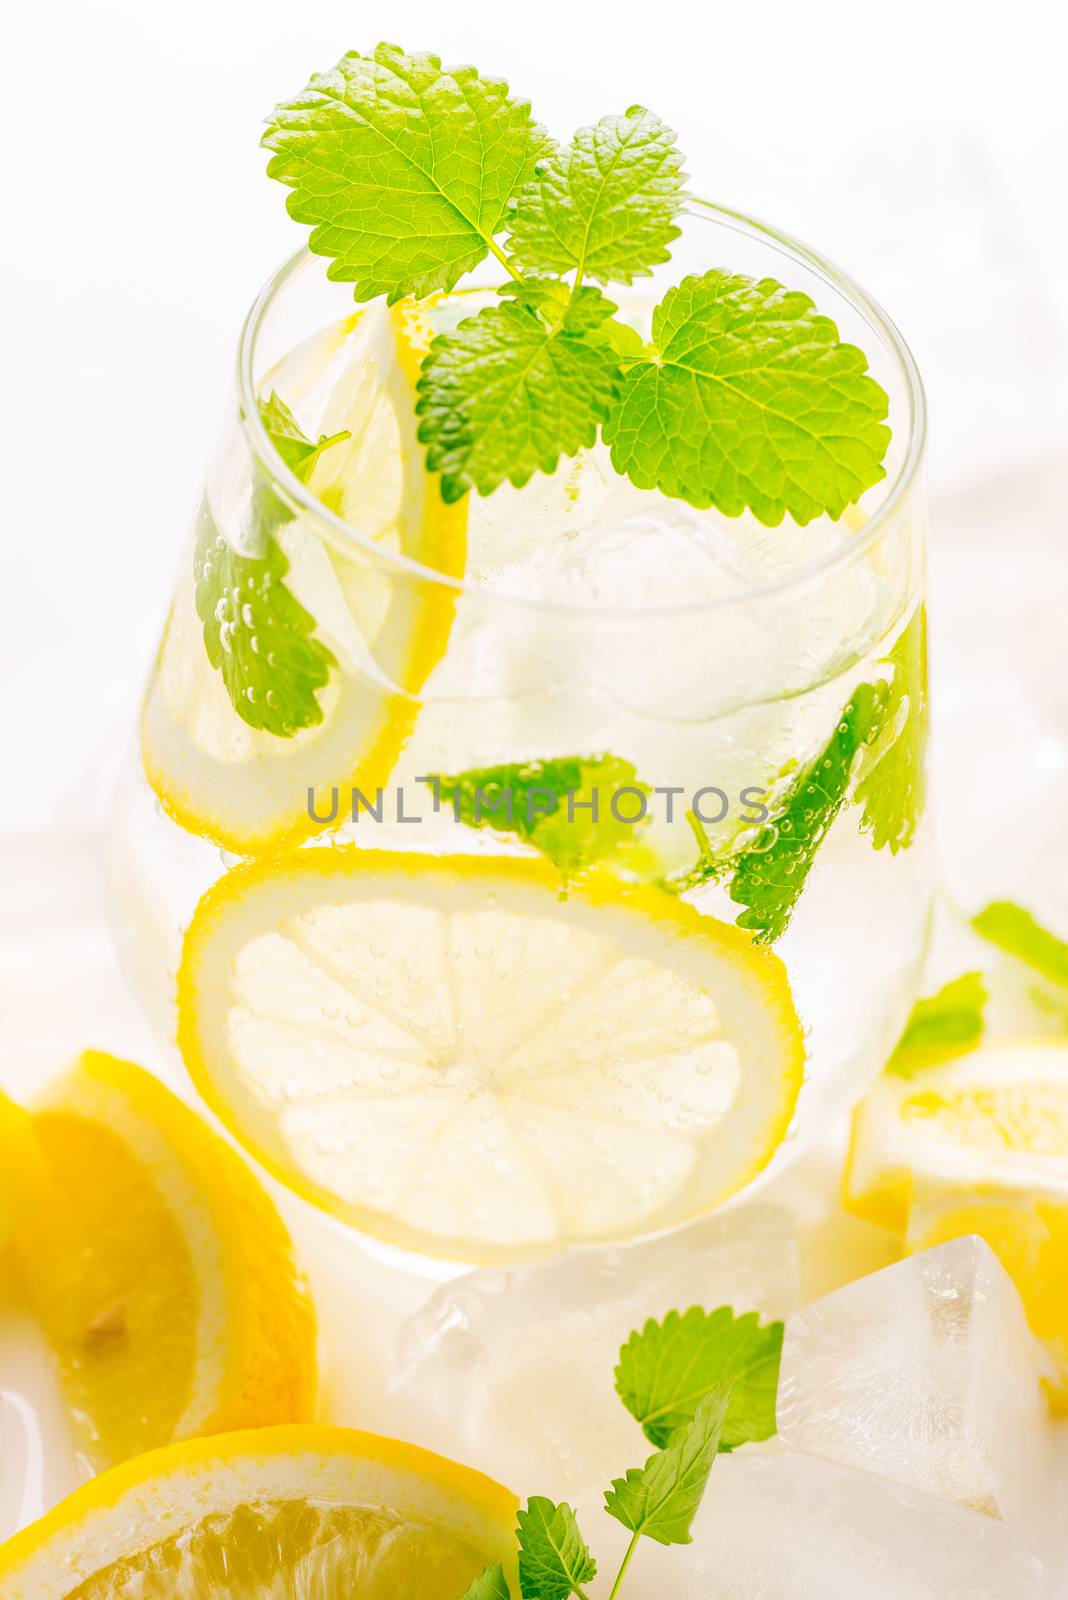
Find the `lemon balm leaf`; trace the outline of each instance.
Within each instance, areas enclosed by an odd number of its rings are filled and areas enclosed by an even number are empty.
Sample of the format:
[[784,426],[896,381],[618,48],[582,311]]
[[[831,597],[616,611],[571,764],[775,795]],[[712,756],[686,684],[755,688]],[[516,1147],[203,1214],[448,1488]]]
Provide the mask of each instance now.
[[451,288],[486,256],[505,221],[509,201],[533,175],[537,160],[552,147],[524,101],[512,98],[504,81],[480,77],[472,67],[442,68],[439,56],[409,53],[383,42],[369,55],[347,54],[328,72],[313,76],[301,94],[275,108],[262,142],[273,154],[267,172],[292,190],[286,205],[293,219],[312,226],[310,249],[331,259],[329,277],[354,284],[360,302],[385,293],[390,301]]
[[642,1468],[629,1470],[624,1478],[615,1480],[605,1497],[605,1510],[634,1534],[645,1536],[664,1544],[692,1543],[691,1528],[719,1449],[720,1433],[729,1404],[729,1388],[724,1386],[705,1395],[696,1406],[693,1419],[676,1430],[667,1447],[650,1457]]
[[817,313],[809,296],[776,283],[715,270],[686,278],[666,294],[653,316],[654,357],[629,366],[619,401],[603,430],[616,468],[642,489],[655,489],[700,508],[715,507],[733,517],[748,509],[765,525],[777,525],[786,514],[803,524],[825,513],[835,519],[885,472],[881,465],[889,440],[887,395],[867,372],[867,359],[858,348],[840,341],[833,321]]
[[464,1593],[460,1600],[511,1600],[510,1592],[501,1563],[497,1562],[486,1568]]
[[612,347],[585,341],[585,328],[607,319],[615,308],[595,290],[585,290],[555,325],[542,312],[549,302],[536,309],[528,296],[492,305],[460,323],[453,334],[436,337],[424,362],[418,388],[419,438],[427,447],[427,469],[440,473],[443,499],[454,502],[473,488],[485,496],[507,480],[519,488],[538,470],[551,474],[560,459],[591,445],[618,392],[619,368]]
[[928,735],[926,619],[925,608],[920,606],[886,658],[891,671],[883,716],[885,730],[872,748],[870,761],[857,780],[856,798],[865,805],[860,827],[871,834],[874,848],[888,847],[895,854],[912,843],[926,804],[926,750]]
[[597,1566],[580,1532],[574,1510],[568,1504],[555,1504],[545,1497],[535,1496],[517,1513],[520,1591],[525,1600],[567,1600],[568,1595],[581,1593],[583,1585],[596,1575]]
[[512,834],[538,850],[558,868],[566,881],[628,849],[641,829],[642,821],[619,820],[636,816],[643,798],[652,794],[631,763],[610,754],[559,758],[470,770],[452,776],[438,775],[430,778],[437,795],[450,803],[458,819],[468,826]]
[[666,1446],[676,1428],[692,1420],[703,1397],[726,1383],[731,1396],[721,1426],[718,1449],[725,1450],[773,1436],[776,1431],[776,1405],[784,1328],[781,1322],[762,1323],[756,1312],[736,1316],[726,1305],[708,1313],[697,1305],[682,1313],[673,1310],[660,1322],[650,1319],[641,1330],[634,1331],[621,1349],[614,1380],[620,1397],[653,1445]]
[[730,888],[731,899],[746,908],[737,919],[739,925],[752,931],[757,943],[773,943],[785,932],[823,839],[847,797],[857,756],[881,726],[886,700],[885,685],[859,685],[845,708],[832,735],[817,756],[797,773],[778,810],[737,858]]
[[888,1065],[888,1069],[903,1077],[910,1077],[921,1057],[928,1060],[932,1051],[942,1060],[949,1054],[962,1053],[978,1043],[985,1030],[985,1009],[988,997],[982,974],[976,970],[965,973],[944,985],[936,994],[919,999],[914,1006],[903,1034]]
[[984,938],[1054,983],[1068,985],[1068,943],[1038,922],[1031,912],[1019,905],[1009,901],[990,902],[973,920],[973,927]]
[[621,116],[609,116],[578,132],[571,144],[545,156],[515,202],[510,225],[510,246],[514,259],[526,271],[565,274],[573,271],[599,281],[629,283],[669,258],[668,246],[680,233],[674,221],[684,200],[683,158],[676,146],[676,134],[651,112],[636,105]]
[[[284,738],[323,721],[317,694],[327,683],[336,658],[315,633],[316,621],[285,584],[289,563],[274,534],[294,516],[259,467],[254,470],[251,521],[262,554],[254,556],[235,551],[218,529],[206,499],[199,514],[194,549],[195,603],[210,664],[219,672],[235,712],[253,729]],[[313,442],[304,435],[288,407],[275,392],[260,407],[260,417],[272,443],[295,476],[305,482],[324,449],[349,436],[344,432]]]

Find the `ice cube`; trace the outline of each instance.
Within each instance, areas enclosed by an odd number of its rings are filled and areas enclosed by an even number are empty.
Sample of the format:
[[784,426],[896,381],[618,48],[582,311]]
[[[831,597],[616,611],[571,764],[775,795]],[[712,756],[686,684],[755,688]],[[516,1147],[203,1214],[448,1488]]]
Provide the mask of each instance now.
[[[795,1452],[745,1451],[718,1458],[694,1526],[692,1545],[666,1548],[642,1543],[628,1572],[626,1592],[634,1600],[820,1600],[1041,1600],[1050,1593],[1048,1575],[1017,1534],[999,1521],[874,1474]],[[603,1550],[602,1570],[609,1570],[617,1551]]]
[[792,1316],[787,1325],[778,1408],[780,1438],[787,1446],[875,1472],[1032,1530],[1040,1517],[1050,1482],[1050,1432],[1040,1383],[1047,1357],[1028,1329],[1017,1291],[989,1247],[972,1235],[925,1252],[843,1287]]
[[0,1543],[41,1514],[45,1509],[43,1483],[44,1472],[41,1438],[34,1414],[25,1400],[17,1394],[0,1390]]
[[756,1310],[778,1318],[797,1303],[796,1250],[789,1213],[776,1207],[754,1205],[727,1212],[672,1236],[626,1248],[582,1251],[524,1269],[476,1271],[438,1289],[402,1330],[394,1383],[398,1403],[411,1413],[408,1437],[480,1468],[523,1493],[573,1497],[605,1488],[613,1476],[644,1459],[650,1448],[614,1391],[614,1374],[619,1348],[633,1329],[671,1309],[730,1304],[738,1311]]

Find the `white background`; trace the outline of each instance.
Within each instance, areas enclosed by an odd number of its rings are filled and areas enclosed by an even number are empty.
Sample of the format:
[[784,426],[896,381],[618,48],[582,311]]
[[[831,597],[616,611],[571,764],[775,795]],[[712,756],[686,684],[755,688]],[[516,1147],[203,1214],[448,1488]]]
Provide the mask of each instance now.
[[[986,538],[995,580],[977,598],[997,622],[998,563],[1029,574],[1012,592],[1042,605],[1037,563],[1052,551],[1064,567],[1063,442],[1068,434],[1068,104],[1052,3],[1021,0],[1006,9],[964,0],[807,0],[727,6],[664,1],[396,1],[376,9],[332,0],[189,0],[173,9],[133,0],[54,0],[20,8],[18,40],[7,40],[2,250],[5,563],[0,595],[6,783],[0,789],[0,825],[98,824],[152,648],[209,440],[223,407],[239,321],[260,283],[305,233],[285,216],[283,188],[267,180],[257,138],[268,110],[349,48],[367,49],[382,36],[506,77],[556,135],[641,100],[677,126],[695,190],[772,220],[822,248],[882,299],[913,345],[930,390],[936,578],[939,540]],[[976,609],[961,593],[935,591],[945,618]]]

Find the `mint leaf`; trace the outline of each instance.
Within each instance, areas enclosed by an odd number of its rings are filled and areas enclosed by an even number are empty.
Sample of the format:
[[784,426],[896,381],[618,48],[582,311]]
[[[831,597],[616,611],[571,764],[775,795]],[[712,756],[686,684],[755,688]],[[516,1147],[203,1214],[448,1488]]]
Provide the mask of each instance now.
[[846,799],[857,754],[882,726],[886,697],[882,686],[861,685],[855,690],[826,746],[795,776],[778,811],[761,828],[752,844],[738,855],[729,895],[735,902],[747,908],[737,919],[739,926],[752,930],[757,943],[773,943],[785,932],[815,858],[819,846]]
[[407,54],[394,44],[382,43],[368,56],[348,53],[328,72],[314,76],[299,96],[276,107],[261,143],[274,152],[267,172],[292,190],[286,206],[296,221],[312,225],[310,249],[331,259],[330,278],[355,284],[355,299],[363,301],[385,293],[390,301],[450,289],[485,257],[505,221],[508,202],[533,175],[537,160],[552,148],[542,129],[532,121],[528,103],[511,98],[504,81],[480,78],[471,66],[443,69],[439,57],[425,53]]
[[501,1563],[497,1562],[486,1568],[483,1572],[466,1590],[460,1600],[511,1600],[510,1592]]
[[871,832],[874,848],[889,846],[892,854],[911,845],[926,803],[926,752],[928,736],[926,620],[925,607],[919,607],[885,659],[892,670],[883,715],[885,731],[873,748],[870,760],[857,781],[856,798],[864,804],[861,828]]
[[735,1316],[730,1306],[709,1313],[696,1305],[683,1313],[671,1310],[661,1323],[650,1319],[640,1331],[633,1332],[621,1350],[615,1375],[617,1392],[652,1444],[666,1446],[676,1428],[693,1420],[699,1401],[725,1383],[731,1391],[719,1438],[720,1451],[771,1437],[776,1433],[776,1404],[784,1329],[782,1321],[762,1324],[756,1312]]
[[675,146],[676,135],[648,110],[634,105],[622,116],[609,116],[578,132],[570,146],[551,152],[539,163],[534,177],[519,194],[511,217],[510,246],[515,261],[528,272],[570,273],[627,284],[669,258],[668,244],[680,234],[673,221],[683,202],[683,157]]
[[[437,776],[431,779],[441,797],[451,802],[461,822],[473,827],[486,827],[514,835],[540,851],[559,869],[565,881],[628,848],[641,831],[642,823],[621,821],[612,812],[612,799],[623,789],[637,790],[645,797],[651,793],[629,762],[608,754],[583,757],[571,757],[469,770],[454,776]],[[637,796],[630,794],[620,797],[617,809],[628,817],[638,812]]]
[[[210,664],[219,672],[234,710],[250,727],[284,738],[323,720],[316,692],[327,684],[335,658],[327,646],[313,636],[317,622],[285,585],[288,562],[274,535],[294,515],[258,468],[254,476],[251,521],[264,555],[256,557],[239,553],[222,537],[205,499],[199,512],[194,551],[195,603]],[[273,445],[296,476],[305,482],[324,448],[349,436],[344,432],[312,442],[301,431],[288,407],[275,392],[260,407],[261,419]]]
[[596,1575],[596,1564],[579,1530],[574,1510],[567,1504],[556,1504],[544,1497],[536,1496],[528,1500],[526,1508],[519,1511],[517,1519],[520,1588],[524,1600],[564,1600],[573,1593],[580,1594],[582,1586]]
[[1008,901],[991,902],[973,920],[973,927],[984,938],[1055,983],[1068,985],[1068,943],[1043,926],[1024,907]]
[[967,1050],[981,1038],[985,1026],[984,1013],[988,995],[980,971],[970,971],[947,983],[933,996],[919,999],[914,1006],[903,1034],[888,1064],[888,1069],[901,1076],[911,1076],[919,1052],[937,1051],[951,1053]]
[[616,468],[642,489],[655,488],[700,508],[714,505],[731,517],[749,508],[762,524],[777,525],[786,513],[802,524],[825,513],[835,518],[885,473],[881,465],[889,440],[887,395],[866,372],[867,360],[859,349],[840,342],[834,322],[815,313],[812,300],[775,282],[715,271],[687,278],[668,292],[653,314],[654,358],[634,364],[625,377],[622,393],[602,432]]
[[677,1429],[667,1447],[651,1456],[642,1469],[631,1469],[623,1479],[614,1480],[604,1499],[607,1511],[633,1533],[649,1537],[663,1544],[692,1543],[691,1527],[705,1490],[718,1450],[720,1431],[729,1403],[729,1389],[725,1387],[705,1395],[695,1409],[693,1420]]
[[424,361],[418,388],[419,439],[427,445],[427,468],[440,474],[443,499],[455,502],[472,488],[486,496],[506,480],[519,488],[538,470],[551,474],[561,454],[572,455],[595,442],[598,424],[607,416],[618,390],[619,368],[609,345],[588,343],[582,336],[585,329],[607,319],[615,308],[596,290],[585,288],[555,324],[539,313],[552,305],[550,290],[528,284],[514,286],[519,298],[486,308],[460,323],[454,334],[438,336]]

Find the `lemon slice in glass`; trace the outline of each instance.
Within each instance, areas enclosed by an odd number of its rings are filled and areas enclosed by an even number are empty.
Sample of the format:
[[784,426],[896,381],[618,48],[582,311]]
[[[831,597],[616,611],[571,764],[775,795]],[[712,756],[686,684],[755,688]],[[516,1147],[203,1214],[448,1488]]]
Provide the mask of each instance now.
[[[353,318],[320,379],[329,389],[320,407],[323,428],[350,436],[321,454],[308,488],[362,537],[328,544],[299,516],[276,530],[288,567],[284,585],[315,622],[315,634],[334,658],[327,685],[316,693],[322,720],[285,737],[251,726],[235,712],[222,678],[207,656],[191,571],[179,586],[146,697],[140,730],[145,774],[167,812],[185,828],[243,855],[301,840],[322,826],[312,818],[329,815],[331,786],[371,791],[385,783],[419,712],[418,693],[446,648],[457,591],[404,564],[411,561],[453,580],[464,573],[467,504],[446,505],[417,438],[415,384],[434,329],[424,310],[408,301],[392,308],[374,307]],[[378,558],[403,557],[399,565]]]
[[804,1042],[781,960],[734,926],[705,916],[659,889],[593,875],[562,899],[558,876],[545,864],[527,859],[448,857],[329,847],[244,865],[222,878],[203,899],[187,933],[179,977],[179,1043],[198,1090],[240,1140],[283,1182],[370,1235],[421,1253],[474,1263],[522,1260],[588,1241],[625,1240],[685,1222],[717,1206],[760,1172],[787,1133],[802,1077]]
[[231,1595],[246,1600],[276,1600],[283,1595],[335,1600],[358,1594],[362,1600],[460,1596],[485,1567],[500,1560],[515,1593],[515,1498],[492,1480],[414,1446],[341,1428],[297,1425],[254,1430],[186,1442],[148,1453],[93,1480],[0,1549],[0,1592],[5,1600],[172,1600],[180,1596]]

